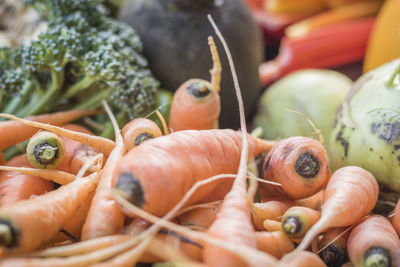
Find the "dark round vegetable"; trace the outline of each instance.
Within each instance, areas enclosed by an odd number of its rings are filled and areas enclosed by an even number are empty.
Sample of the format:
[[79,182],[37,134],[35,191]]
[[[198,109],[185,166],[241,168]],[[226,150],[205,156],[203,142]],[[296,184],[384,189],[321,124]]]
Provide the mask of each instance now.
[[[248,8],[243,0],[127,0],[120,12],[120,19],[135,28],[144,43],[144,54],[148,59],[151,70],[166,89],[174,91],[185,81],[192,78],[197,78],[209,80],[210,76],[209,71],[212,67],[212,61],[207,41],[207,37],[215,34],[207,18],[207,14],[211,14],[217,25],[226,39],[232,54],[241,87],[247,116],[251,115],[261,90],[258,74],[258,67],[263,58],[263,45],[259,30],[255,24]],[[222,65],[221,106],[220,128],[228,127],[235,128],[239,126],[239,113],[232,79],[226,57],[221,57]],[[222,51],[222,45],[218,42],[217,47]]]

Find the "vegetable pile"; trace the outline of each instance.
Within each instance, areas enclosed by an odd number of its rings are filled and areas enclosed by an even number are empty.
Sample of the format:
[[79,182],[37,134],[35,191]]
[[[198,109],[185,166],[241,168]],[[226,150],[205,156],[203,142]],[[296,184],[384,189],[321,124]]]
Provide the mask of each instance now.
[[[219,129],[221,105],[221,62],[213,37],[208,38],[213,65],[210,71],[210,81],[196,77],[183,81],[173,95],[169,117],[165,117],[153,105],[152,90],[158,86],[140,53],[140,41],[132,30],[107,17],[100,1],[74,0],[33,0],[28,2],[40,11],[48,21],[48,29],[28,44],[14,49],[4,48],[1,75],[3,89],[18,91],[18,84],[27,94],[14,98],[4,92],[5,108],[18,107],[14,112],[0,113],[0,198],[0,266],[189,266],[321,266],[400,267],[400,200],[398,196],[389,214],[379,215],[376,209],[382,185],[381,173],[368,170],[369,166],[352,165],[355,156],[372,146],[388,150],[378,142],[388,142],[394,152],[383,155],[395,157],[397,142],[390,143],[384,134],[397,134],[396,106],[380,107],[395,102],[399,84],[399,59],[371,71],[355,82],[342,103],[333,131],[328,125],[328,139],[340,145],[328,155],[320,130],[310,123],[319,140],[303,136],[286,136],[279,140],[266,140],[258,130],[248,133],[240,87],[233,59],[226,42],[211,15],[207,17],[227,56],[239,107],[240,130]],[[311,94],[319,87],[330,89],[322,80],[341,85],[346,92],[352,81],[333,72],[309,70],[292,74],[271,90],[271,95],[285,89],[282,102],[292,102],[295,109],[301,102],[301,93],[292,94],[296,79],[303,76],[315,78]],[[106,138],[77,123],[100,118],[103,125],[111,124],[114,138]],[[28,144],[23,152],[9,160],[2,155],[5,149],[23,141]],[[344,98],[343,92],[317,98],[320,103],[311,109],[319,110],[333,97]],[[136,117],[152,110],[161,126],[147,117]],[[364,128],[375,130],[372,137],[361,135]],[[352,140],[351,144],[361,143],[356,147],[344,146],[345,154],[341,151],[346,140]],[[378,102],[372,109],[366,104],[369,97]],[[266,114],[272,118],[281,116],[272,109]],[[350,162],[332,168],[331,162],[337,163],[341,160]],[[69,110],[36,114],[63,107]],[[44,106],[33,105],[46,100],[51,102]],[[128,98],[138,105],[126,106]],[[383,90],[380,97],[375,96],[377,89]],[[29,108],[30,116],[20,113]],[[333,108],[329,107],[329,118],[333,116]],[[129,98],[131,92],[140,99]]]

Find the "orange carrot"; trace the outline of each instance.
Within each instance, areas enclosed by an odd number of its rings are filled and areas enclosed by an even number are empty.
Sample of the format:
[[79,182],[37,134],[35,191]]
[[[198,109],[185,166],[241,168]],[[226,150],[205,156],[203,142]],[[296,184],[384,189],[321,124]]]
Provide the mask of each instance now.
[[[4,166],[0,166],[0,170],[10,172],[14,172],[26,175],[34,176],[39,177],[48,181],[51,181],[61,185],[64,185],[69,183],[76,179],[76,175],[68,173],[55,169],[38,169],[30,167],[22,167]],[[29,166],[31,166],[30,164],[29,162]]]
[[267,202],[257,203],[253,203],[252,208],[252,217],[254,226],[259,230],[264,230],[263,222],[266,220],[280,220],[285,211],[289,208],[295,204],[292,200],[272,200]]
[[35,198],[20,201],[11,205],[4,206],[0,208],[0,232],[1,238],[0,247],[17,252],[28,252],[40,247],[50,241],[58,232],[64,223],[77,209],[82,201],[87,197],[90,192],[95,190],[99,176],[97,172],[88,177],[76,180],[53,191]]
[[[0,151],[8,147],[16,144],[25,140],[29,138],[36,133],[39,129],[14,121],[4,121],[0,123],[0,131],[5,134],[0,139]],[[53,125],[62,125],[83,117],[92,115],[98,113],[98,111],[76,110],[69,110],[71,111],[66,111],[29,117],[26,119],[33,121],[52,124]]]
[[149,222],[141,218],[134,218],[127,226],[123,231],[124,234],[131,235],[137,235],[141,233],[151,225]]
[[[28,199],[32,196],[36,196],[41,195],[54,189],[54,184],[51,182],[35,176],[22,174],[14,172],[2,171],[0,175],[0,206],[12,204],[24,199]],[[29,167],[31,166],[25,154],[15,157],[9,161],[6,165],[8,166],[25,167]]]
[[[58,168],[63,171],[71,173],[76,174],[89,159],[96,156],[100,153],[92,148],[81,143],[65,137],[61,137],[65,145],[64,157]],[[68,130],[94,135],[84,127],[76,124],[68,124],[63,126],[63,128]],[[99,157],[99,161],[93,165],[89,168],[88,172],[93,172],[97,171],[102,167],[102,163],[103,159]]]
[[324,234],[322,238],[318,243],[319,252],[318,253],[321,258],[329,267],[334,266],[340,266],[345,263],[349,261],[347,250],[347,240],[351,229],[344,227],[336,227],[330,229]]
[[278,187],[267,184],[260,184],[260,196],[264,195],[268,197],[275,196],[297,199],[304,198],[314,195],[326,185],[330,176],[329,162],[327,152],[319,142],[313,139],[306,137],[291,137],[280,141],[269,151],[264,160],[262,170],[264,179],[274,181],[279,183],[283,186]]
[[399,199],[396,205],[394,212],[394,214],[392,218],[392,223],[394,227],[394,228],[399,236],[400,236],[400,199]]
[[129,150],[139,145],[145,141],[149,139],[157,137],[162,136],[162,132],[156,123],[151,120],[143,118],[138,118],[131,121],[124,126],[121,133],[122,134],[126,150]]
[[317,223],[309,230],[295,251],[296,252],[300,251],[306,248],[317,235],[330,227],[339,227],[352,225],[357,222],[371,211],[375,205],[378,198],[378,194],[379,190],[377,182],[373,175],[364,169],[354,166],[349,166],[338,169],[332,176],[325,190],[322,208],[321,209],[321,216]]
[[264,220],[263,225],[264,229],[262,230],[267,230],[268,232],[279,231],[283,232],[282,225],[281,227],[281,222],[273,220]]
[[319,220],[320,216],[320,212],[306,207],[295,206],[290,208],[283,214],[281,222],[282,228],[286,235],[293,239],[298,239],[302,238],[311,227]]
[[297,256],[290,259],[291,260],[281,262],[280,266],[285,267],[283,266],[303,267],[311,267],[309,266],[316,267],[326,267],[325,263],[323,262],[319,256],[311,252],[307,251],[302,251],[295,255]]
[[260,232],[256,232],[257,241],[257,245],[258,249],[274,256],[280,258],[286,254],[294,250],[294,245],[292,241],[281,231],[276,231],[270,232],[262,231]]
[[118,127],[118,125],[110,109],[106,103],[105,106],[106,110],[113,124],[116,138],[116,144],[109,157],[108,158],[102,171],[100,182],[96,190],[96,192],[92,200],[89,211],[82,229],[82,233],[81,235],[83,240],[92,239],[98,237],[119,233],[123,229],[124,221],[124,216],[111,194],[112,182],[112,173],[113,173],[117,163],[121,160],[125,152],[125,148],[122,136]]
[[307,198],[301,199],[299,199],[295,201],[297,205],[307,207],[316,210],[320,210],[322,203],[323,195],[324,191],[323,189],[321,190],[315,194]]
[[[127,153],[119,163],[114,174],[114,188],[119,191],[132,203],[155,215],[161,216],[174,207],[195,182],[219,174],[230,174],[237,170],[240,158],[241,134],[232,130],[206,130],[200,131],[192,130],[180,131],[148,141]],[[249,159],[261,153],[266,151],[271,147],[271,143],[249,136],[250,148]],[[216,184],[210,184],[198,190],[196,194],[187,205],[194,203],[203,198],[214,188]]]
[[191,79],[182,84],[175,93],[172,101],[169,122],[173,131],[188,130],[206,130],[216,128],[218,128],[218,120],[221,107],[219,94],[221,65],[214,41],[213,41],[212,37],[209,37],[209,42],[213,58],[214,67],[211,71],[212,79],[211,83],[201,79]]
[[220,204],[213,204],[215,205],[211,205],[208,207],[202,207],[196,208],[185,213],[177,217],[177,222],[178,220],[179,224],[185,226],[199,230],[201,229],[204,230],[208,228],[213,222],[216,218],[216,216],[220,206]]
[[308,12],[318,12],[327,8],[328,7],[325,0],[269,0],[264,2],[264,7],[267,11],[277,13],[287,13]]
[[348,253],[352,263],[356,266],[368,267],[379,266],[395,267],[400,265],[400,241],[398,236],[393,227],[385,217],[378,215],[371,215],[364,220],[352,229],[348,241]]
[[114,148],[115,147],[115,143],[109,139],[80,132],[73,131],[61,128],[53,125],[32,121],[23,119],[13,115],[9,114],[0,113],[0,118],[7,118],[21,123],[29,126],[34,127],[52,132],[60,136],[66,137],[92,147],[104,154],[109,155]]

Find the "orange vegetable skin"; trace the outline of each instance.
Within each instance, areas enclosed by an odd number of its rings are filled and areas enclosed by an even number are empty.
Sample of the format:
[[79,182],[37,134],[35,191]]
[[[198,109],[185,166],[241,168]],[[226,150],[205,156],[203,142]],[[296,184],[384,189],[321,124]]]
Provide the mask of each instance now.
[[[9,205],[17,202],[24,199],[28,199],[32,196],[37,196],[53,190],[54,186],[53,182],[46,180],[36,176],[26,175],[20,173],[5,171],[0,172],[0,192],[1,196],[0,201],[0,206]],[[15,157],[9,161],[6,165],[16,167],[31,167],[26,155],[21,155]]]
[[400,241],[393,227],[385,217],[378,215],[371,215],[364,220],[352,229],[347,243],[349,257],[355,266],[369,267],[378,266],[385,266],[394,267],[400,265]]
[[303,267],[311,267],[309,266],[316,267],[326,267],[325,263],[324,263],[318,255],[309,251],[302,251],[296,255],[297,256],[290,259],[290,260],[282,262],[280,266],[284,266]]
[[270,254],[278,258],[280,258],[287,253],[292,251],[294,249],[294,245],[292,241],[281,231],[276,231],[270,232],[263,231],[259,232],[256,232],[257,244],[258,249],[265,252]]
[[[160,216],[164,215],[177,204],[187,191],[198,181],[220,174],[231,174],[237,171],[240,158],[241,137],[239,132],[231,130],[206,130],[202,131],[189,130],[172,133],[169,135],[150,140],[127,153],[119,163],[114,174],[114,188],[119,191],[133,204],[155,215]],[[250,148],[249,159],[270,149],[271,143],[262,140],[249,137]],[[188,204],[194,203],[203,198],[214,188],[215,184],[211,183],[200,188]]]
[[[0,131],[3,131],[5,133],[0,140],[0,151],[10,146],[14,145],[27,139],[34,135],[38,130],[37,128],[23,124],[19,122],[15,121],[4,121],[0,123]],[[66,111],[53,113],[34,116],[26,118],[28,120],[56,125],[62,125],[83,117],[95,114],[96,112],[92,111],[76,110],[72,110],[70,111]]]
[[189,211],[179,216],[177,219],[180,225],[182,225],[196,229],[207,229],[214,221],[216,219],[217,213],[219,209],[219,205],[213,205],[213,206],[205,208],[197,208]]
[[140,145],[143,142],[149,139],[157,137],[162,136],[162,132],[156,123],[151,120],[143,118],[139,118],[132,120],[125,125],[122,130],[121,133],[123,137],[126,150],[129,150],[136,146]]
[[394,215],[392,219],[392,223],[394,227],[394,228],[399,236],[400,236],[400,198],[397,203],[394,211]]
[[318,234],[330,227],[337,227],[348,226],[356,223],[370,212],[377,202],[379,190],[377,182],[373,175],[364,169],[354,166],[349,166],[338,169],[332,176],[325,190],[320,220],[311,228],[296,249],[296,252],[305,249]]
[[283,231],[291,238],[297,239],[302,238],[311,227],[319,220],[320,216],[320,212],[306,207],[295,206],[290,208],[283,214],[281,222]]
[[204,80],[196,79],[190,79],[181,85],[175,93],[172,101],[169,122],[173,131],[188,130],[205,130],[218,128],[218,120],[220,112],[220,100],[219,93],[214,89],[210,83]]
[[264,196],[269,197],[273,196],[296,199],[305,198],[314,195],[326,185],[330,176],[329,162],[327,152],[319,142],[313,139],[306,137],[291,137],[280,141],[269,151],[264,160],[262,170],[262,175],[263,179],[269,180],[280,183],[282,186],[276,186],[264,183],[259,184],[261,198]]
[[263,222],[266,220],[273,220],[280,221],[281,217],[287,209],[294,205],[294,202],[290,200],[272,200],[267,202],[257,203],[252,204],[252,217],[254,226],[259,230],[264,230]]
[[20,252],[27,252],[38,248],[45,244],[55,237],[63,225],[73,214],[88,195],[95,190],[99,175],[96,173],[89,177],[75,180],[72,182],[46,194],[35,198],[20,201],[11,205],[5,206],[0,208],[0,222],[2,235],[7,237],[1,241],[1,247]]

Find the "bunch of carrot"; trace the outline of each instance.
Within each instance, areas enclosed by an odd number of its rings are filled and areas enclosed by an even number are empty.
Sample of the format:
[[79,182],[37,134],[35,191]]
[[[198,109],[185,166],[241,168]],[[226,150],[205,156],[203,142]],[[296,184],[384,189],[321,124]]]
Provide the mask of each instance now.
[[[0,129],[18,137],[0,145],[4,148],[26,139],[30,138],[27,154],[16,157],[0,167],[0,243],[1,251],[0,266],[132,266],[139,262],[173,262],[178,266],[339,266],[350,260],[355,266],[400,266],[399,220],[400,216],[400,201],[391,218],[371,214],[378,197],[378,186],[374,177],[366,170],[353,166],[342,168],[331,174],[327,154],[321,142],[306,137],[293,137],[278,141],[261,140],[247,133],[240,91],[229,49],[210,16],[209,18],[226,51],[233,75],[241,119],[241,130],[218,129],[220,64],[213,39],[209,39],[214,63],[211,82],[195,79],[184,82],[174,96],[169,126],[164,124],[163,131],[153,122],[144,118],[136,119],[125,125],[121,132],[106,102],[104,106],[114,126],[115,141],[95,136],[83,127],[67,123],[93,112],[72,111],[22,119],[9,114],[0,114],[11,121],[0,122]],[[257,174],[248,171],[247,164],[259,155],[263,158]],[[52,121],[53,116],[64,117],[63,123]],[[182,100],[193,103],[190,107],[180,105]],[[208,116],[199,116],[199,111]]]

